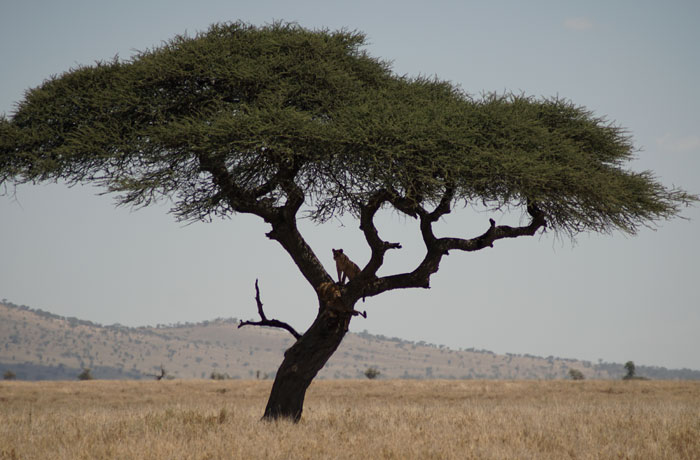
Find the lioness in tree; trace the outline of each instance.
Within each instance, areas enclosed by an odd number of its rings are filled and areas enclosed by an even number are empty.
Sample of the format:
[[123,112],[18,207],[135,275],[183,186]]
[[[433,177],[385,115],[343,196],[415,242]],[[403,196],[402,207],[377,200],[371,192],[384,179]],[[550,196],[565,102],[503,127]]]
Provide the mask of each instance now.
[[340,290],[336,284],[331,282],[324,282],[319,286],[318,290],[319,298],[324,302],[332,306],[337,306],[340,304],[339,299],[341,298],[341,294]]
[[346,278],[351,281],[354,278],[361,272],[361,269],[344,254],[342,249],[332,249],[334,259],[335,259],[339,282],[341,285],[345,283]]

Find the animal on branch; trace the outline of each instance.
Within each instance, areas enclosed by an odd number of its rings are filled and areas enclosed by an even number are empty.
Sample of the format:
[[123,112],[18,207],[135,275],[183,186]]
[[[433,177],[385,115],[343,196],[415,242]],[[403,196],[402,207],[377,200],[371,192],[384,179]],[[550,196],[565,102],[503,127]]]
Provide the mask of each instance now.
[[341,285],[345,283],[346,279],[350,281],[360,274],[361,270],[358,265],[351,261],[348,256],[344,254],[343,249],[332,249],[333,258],[335,260],[338,277],[338,281]]
[[353,309],[352,306],[349,307],[345,304],[341,290],[337,284],[332,282],[326,282],[319,285],[318,292],[319,298],[321,305],[325,305],[330,313],[334,314],[338,312],[349,312],[353,316],[362,316],[367,319],[366,311],[361,312]]
[[319,285],[318,289],[318,293],[320,301],[330,305],[336,305],[342,296],[340,289],[336,283],[330,282],[324,282]]

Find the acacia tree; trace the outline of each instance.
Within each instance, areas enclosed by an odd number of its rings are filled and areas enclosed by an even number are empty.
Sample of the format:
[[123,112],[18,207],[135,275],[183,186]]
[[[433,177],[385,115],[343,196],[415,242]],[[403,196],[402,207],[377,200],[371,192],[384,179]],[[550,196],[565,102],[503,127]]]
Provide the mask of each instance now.
[[[0,184],[51,181],[96,184],[117,195],[117,203],[141,207],[164,197],[173,201],[172,213],[180,220],[204,221],[241,212],[260,216],[272,229],[265,235],[280,244],[318,295],[318,316],[303,334],[283,322],[266,318],[258,295],[259,325],[285,328],[296,337],[277,372],[264,417],[300,419],[306,389],[345,337],[357,300],[395,289],[427,288],[443,257],[451,251],[474,251],[493,246],[499,239],[533,235],[543,229],[572,236],[585,231],[634,233],[641,226],[677,215],[679,208],[697,197],[660,185],[649,172],[633,172],[623,168],[635,150],[626,131],[567,101],[508,94],[472,97],[444,80],[395,76],[387,63],[363,52],[364,35],[350,31],[307,30],[295,25],[278,23],[263,27],[238,23],[217,25],[194,37],[179,37],[124,61],[117,59],[71,70],[27,92],[12,116],[0,118]],[[336,284],[298,229],[297,218],[306,217],[320,223],[345,213],[357,218],[372,255],[369,261],[349,284]],[[422,262],[403,273],[377,276],[387,251],[401,248],[400,242],[383,241],[375,224],[376,213],[390,207],[416,220],[426,248]],[[478,201],[495,210],[521,210],[526,221],[520,226],[497,225],[491,218],[483,233],[470,238],[436,236],[432,225],[453,210]]]

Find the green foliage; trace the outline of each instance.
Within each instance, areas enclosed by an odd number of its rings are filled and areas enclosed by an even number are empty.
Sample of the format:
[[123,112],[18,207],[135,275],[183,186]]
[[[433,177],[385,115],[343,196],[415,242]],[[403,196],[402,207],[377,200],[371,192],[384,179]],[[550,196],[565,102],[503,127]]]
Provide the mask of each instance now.
[[367,378],[372,380],[373,379],[377,378],[380,374],[381,373],[377,368],[373,367],[370,367],[365,370],[364,374]]
[[[141,206],[163,197],[174,200],[173,213],[182,220],[204,220],[248,209],[250,202],[264,200],[274,206],[292,199],[291,180],[303,195],[311,218],[321,222],[348,211],[356,216],[371,194],[381,190],[411,202],[437,204],[448,189],[453,191],[452,201],[465,204],[479,202],[498,209],[535,203],[546,216],[548,228],[572,235],[585,230],[635,232],[639,226],[676,215],[681,207],[698,199],[681,190],[662,187],[649,172],[631,172],[622,168],[635,151],[629,135],[622,129],[563,99],[539,99],[511,94],[470,97],[448,81],[393,76],[387,63],[372,57],[362,50],[365,40],[361,32],[310,30],[291,24],[277,23],[263,27],[235,23],[215,25],[194,37],[178,36],[158,48],[141,52],[129,60],[114,60],[73,69],[27,92],[12,118],[0,118],[0,184],[60,180],[70,183],[94,183],[119,194],[118,203]],[[230,177],[234,186],[223,186],[222,175]]]
[[568,373],[569,373],[570,378],[573,380],[583,380],[585,379],[584,375],[580,370],[576,369],[570,368]]
[[94,378],[91,372],[91,369],[87,368],[84,368],[77,378],[80,380],[90,380],[94,379]]

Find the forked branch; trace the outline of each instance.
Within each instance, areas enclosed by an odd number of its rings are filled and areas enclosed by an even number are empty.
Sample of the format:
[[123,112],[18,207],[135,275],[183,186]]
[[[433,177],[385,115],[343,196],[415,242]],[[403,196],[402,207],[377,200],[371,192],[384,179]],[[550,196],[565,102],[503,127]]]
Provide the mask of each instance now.
[[493,247],[494,241],[505,238],[514,238],[522,236],[532,236],[541,228],[546,227],[546,223],[545,214],[532,202],[527,202],[527,211],[531,218],[530,224],[526,226],[512,227],[505,225],[496,225],[494,219],[489,219],[490,225],[489,229],[482,235],[468,240],[457,238],[443,238],[439,240],[446,249],[450,250],[454,249],[468,251],[476,251],[488,247]]
[[260,298],[260,293],[257,279],[256,278],[255,286],[256,294],[255,298],[257,305],[261,321],[245,321],[241,320],[238,328],[247,325],[261,326],[274,327],[284,329],[291,333],[297,340],[301,338],[301,335],[290,325],[284,322],[274,319],[267,319],[263,310],[263,305]]
[[399,249],[402,247],[400,243],[393,243],[382,240],[374,223],[374,218],[377,212],[381,207],[383,203],[390,200],[390,194],[385,190],[381,190],[371,196],[366,205],[361,206],[360,221],[360,228],[363,232],[367,242],[371,249],[372,253],[370,261],[363,271],[371,276],[374,276],[383,263],[385,253],[390,249]]
[[[489,219],[490,224],[489,229],[481,235],[471,239],[453,238],[436,238],[433,233],[432,226],[441,216],[449,212],[449,200],[452,192],[448,188],[439,206],[430,214],[421,207],[413,207],[420,219],[421,232],[426,246],[426,256],[413,272],[388,276],[376,279],[363,291],[365,296],[373,296],[389,290],[409,288],[429,288],[431,275],[437,272],[442,258],[452,250],[475,251],[488,247],[492,247],[494,242],[499,239],[533,235],[541,228],[546,226],[545,214],[540,210],[534,202],[527,202],[527,211],[531,218],[529,225],[517,227],[512,227],[504,225],[497,225],[493,219]],[[400,199],[391,201],[397,209],[405,204]]]

